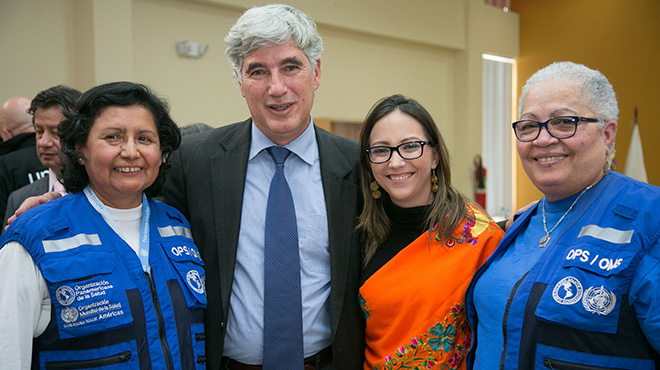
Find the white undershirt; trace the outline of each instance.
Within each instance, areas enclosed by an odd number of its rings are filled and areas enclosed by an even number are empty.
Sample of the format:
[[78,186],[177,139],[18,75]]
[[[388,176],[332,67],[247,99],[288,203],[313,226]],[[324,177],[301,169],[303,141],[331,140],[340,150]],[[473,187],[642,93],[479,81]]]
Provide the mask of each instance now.
[[[106,206],[107,209],[119,228],[124,240],[126,241],[137,254],[139,250],[140,231],[142,214],[142,203],[136,207],[129,209],[119,209]],[[107,219],[106,223],[111,224]]]

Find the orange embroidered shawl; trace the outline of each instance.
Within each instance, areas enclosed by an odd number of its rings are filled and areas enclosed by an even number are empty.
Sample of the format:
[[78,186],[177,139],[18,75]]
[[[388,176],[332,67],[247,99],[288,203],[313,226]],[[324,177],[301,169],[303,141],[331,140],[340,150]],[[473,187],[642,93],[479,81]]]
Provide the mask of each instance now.
[[464,295],[473,275],[495,249],[503,235],[501,229],[479,210],[468,206],[468,216],[454,232],[455,240],[438,240],[437,233],[433,232],[430,241],[427,231],[402,250],[369,278],[360,289],[360,304],[366,319],[366,346],[364,370],[383,369],[464,369],[464,358],[471,345],[471,335],[464,316]]

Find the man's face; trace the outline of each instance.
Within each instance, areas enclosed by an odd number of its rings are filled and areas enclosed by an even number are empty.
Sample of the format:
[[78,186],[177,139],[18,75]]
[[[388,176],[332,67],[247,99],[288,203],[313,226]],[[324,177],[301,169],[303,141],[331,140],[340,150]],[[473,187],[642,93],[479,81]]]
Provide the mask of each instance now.
[[37,109],[34,113],[34,126],[36,134],[36,147],[39,158],[42,164],[55,172],[59,172],[59,166],[60,160],[59,158],[60,144],[57,127],[61,121],[65,118],[61,111],[62,107],[58,105],[44,109]]
[[312,67],[306,55],[290,40],[283,44],[275,46],[263,46],[245,57],[243,63],[241,73],[242,81],[240,85],[241,94],[245,98],[254,123],[261,131],[275,143],[279,145],[284,145],[292,141],[302,134],[309,124],[315,90],[319,87],[320,79],[320,61]]

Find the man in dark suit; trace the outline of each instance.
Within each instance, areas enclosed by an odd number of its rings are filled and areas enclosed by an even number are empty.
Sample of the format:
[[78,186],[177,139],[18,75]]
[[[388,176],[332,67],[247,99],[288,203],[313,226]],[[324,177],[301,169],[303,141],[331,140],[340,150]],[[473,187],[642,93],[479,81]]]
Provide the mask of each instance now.
[[[293,194],[298,227],[301,270],[305,369],[360,369],[364,354],[364,321],[357,299],[361,255],[353,229],[359,213],[358,177],[358,144],[325,131],[313,125],[310,114],[315,93],[320,81],[320,57],[322,41],[311,18],[297,9],[284,5],[268,5],[247,10],[228,33],[226,53],[233,65],[235,77],[251,114],[251,119],[202,133],[184,137],[181,147],[169,158],[172,165],[163,193],[163,199],[181,211],[190,221],[193,235],[205,262],[208,303],[205,319],[207,363],[209,369],[252,369],[261,367],[264,347],[280,344],[263,342],[264,288],[264,223],[269,185],[276,166],[266,150],[270,146],[283,146],[292,152],[284,163],[285,174]],[[303,368],[301,364],[287,363],[285,369]]]
[[36,152],[42,165],[48,169],[47,174],[40,179],[11,192],[8,198],[3,220],[3,225],[0,234],[4,231],[8,218],[12,216],[25,199],[32,196],[41,195],[50,191],[57,191],[61,193],[65,190],[57,178],[60,160],[59,156],[60,146],[58,132],[58,125],[65,118],[64,112],[72,109],[82,92],[66,86],[58,85],[39,92],[31,102],[27,111],[31,116],[32,125],[36,134]]

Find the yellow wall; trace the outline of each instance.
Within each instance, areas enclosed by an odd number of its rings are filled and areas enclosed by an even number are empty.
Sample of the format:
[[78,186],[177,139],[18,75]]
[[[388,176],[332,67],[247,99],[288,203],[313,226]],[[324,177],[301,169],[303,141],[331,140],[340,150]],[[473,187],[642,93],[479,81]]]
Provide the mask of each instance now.
[[[224,35],[246,7],[266,4],[271,1],[248,0],[0,0],[0,102],[14,95],[34,96],[40,90],[58,84],[66,84],[84,91],[97,84],[118,80],[127,80],[148,84],[170,103],[173,117],[181,126],[199,121],[218,127],[249,117],[246,105],[231,77],[230,66],[224,54]],[[472,192],[471,172],[473,156],[481,151],[481,54],[487,52],[508,57],[518,57],[518,16],[484,4],[483,0],[417,0],[414,7],[408,2],[373,0],[341,0],[325,1],[289,0],[290,4],[310,14],[316,21],[324,41],[321,83],[312,113],[316,117],[329,117],[360,122],[374,103],[386,94],[403,93],[419,100],[432,114],[444,135],[452,157],[453,182],[469,196]],[[207,54],[197,59],[182,57],[176,53],[176,42],[185,40],[208,44]]]
[[[518,94],[527,79],[537,70],[554,61],[568,60],[584,64],[605,74],[612,84],[617,94],[620,109],[616,147],[616,155],[619,171],[623,171],[630,139],[635,106],[638,106],[640,130],[648,180],[652,185],[660,185],[660,161],[655,160],[660,154],[660,0],[634,0],[630,1],[612,0],[555,0],[551,1],[529,0],[512,0],[512,10],[520,14],[520,56],[518,60]],[[520,206],[541,196],[528,179],[518,160],[517,203]]]

